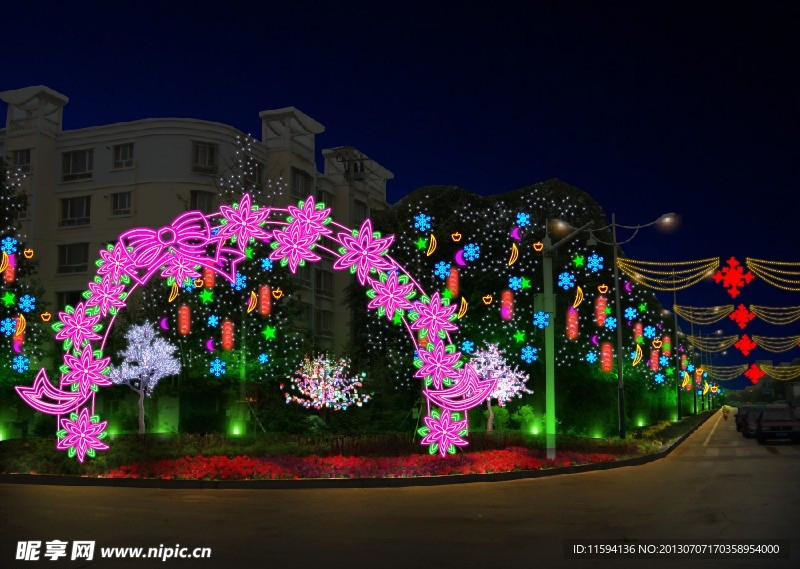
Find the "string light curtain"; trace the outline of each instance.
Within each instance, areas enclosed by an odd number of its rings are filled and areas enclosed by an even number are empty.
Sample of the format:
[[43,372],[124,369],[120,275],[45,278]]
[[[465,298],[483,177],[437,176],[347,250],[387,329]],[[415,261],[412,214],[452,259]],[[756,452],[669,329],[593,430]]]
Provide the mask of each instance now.
[[704,366],[704,371],[709,374],[707,375],[717,381],[727,381],[735,379],[741,375],[747,370],[748,366],[747,364],[739,364],[741,365],[727,366]]
[[716,353],[721,352],[732,346],[740,337],[736,335],[730,336],[713,336],[703,337],[690,335],[686,335],[687,341],[694,346],[705,352]]
[[683,319],[693,324],[702,325],[706,325],[718,322],[734,312],[734,305],[728,305],[708,307],[697,307],[677,305],[673,305],[674,311]]
[[620,258],[617,263],[620,270],[636,282],[655,290],[671,292],[687,288],[712,275],[720,265],[720,257],[691,261],[669,262],[654,262]]
[[800,306],[786,307],[770,307],[754,305],[750,305],[750,311],[756,315],[760,319],[770,324],[777,325],[786,325],[800,319]]
[[766,282],[778,288],[789,291],[796,292],[800,292],[800,262],[771,261],[746,257],[746,265],[749,270]]
[[763,372],[775,379],[781,381],[788,381],[796,378],[800,376],[800,365],[784,365],[774,366],[766,364],[761,364],[760,367]]
[[789,351],[800,344],[800,335],[784,337],[770,337],[757,335],[753,335],[752,340],[760,347],[770,352],[777,353]]

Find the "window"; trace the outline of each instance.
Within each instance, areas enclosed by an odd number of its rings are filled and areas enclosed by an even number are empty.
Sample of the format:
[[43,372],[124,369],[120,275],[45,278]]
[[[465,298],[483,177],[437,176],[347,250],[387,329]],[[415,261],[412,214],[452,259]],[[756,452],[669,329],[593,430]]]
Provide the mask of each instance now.
[[318,268],[315,272],[316,282],[316,293],[320,295],[333,296],[333,273],[330,271]]
[[313,326],[314,308],[312,305],[306,302],[301,302],[301,309],[297,319],[297,324],[311,330]]
[[299,280],[301,285],[309,287],[311,286],[311,267],[308,261],[303,266],[299,266],[295,275],[295,278]]
[[31,196],[26,194],[22,194],[18,212],[18,220],[24,220],[28,219],[28,210],[30,202]]
[[333,311],[317,309],[316,312],[316,331],[318,334],[329,335],[333,335]]
[[248,170],[245,175],[245,184],[248,189],[253,187],[260,188],[262,185],[264,169],[264,165],[260,162],[252,160],[248,161]]
[[334,194],[330,192],[325,190],[317,189],[316,195],[316,199],[317,203],[324,203],[326,207],[332,208],[334,205]]
[[306,172],[293,167],[291,171],[291,197],[304,198],[310,194],[312,189],[312,176]]
[[93,174],[93,149],[76,151],[62,153],[62,181],[70,181],[82,179],[91,178]]
[[131,191],[126,192],[112,193],[111,196],[111,216],[123,216],[131,214]]
[[58,245],[58,268],[57,272],[62,274],[71,273],[86,272],[88,268],[88,251],[89,243],[73,243],[75,244]]
[[133,143],[123,144],[113,146],[113,160],[112,169],[118,169],[129,168],[133,166]]
[[61,199],[61,216],[59,222],[59,227],[66,227],[86,225],[90,224],[90,196],[77,197]]
[[214,208],[214,192],[195,190],[190,191],[190,209],[195,210],[199,210],[205,213],[211,213]]
[[217,153],[218,149],[216,144],[207,142],[192,141],[192,171],[202,173],[208,173],[212,174],[216,172],[217,164]]
[[354,200],[354,210],[353,214],[354,218],[354,224],[359,227],[363,221],[368,217],[368,209],[367,204],[359,200]]
[[31,166],[31,149],[13,150],[13,163],[14,167],[18,169],[24,173],[29,173]]
[[85,301],[82,295],[82,291],[77,290],[75,291],[61,291],[57,292],[57,309],[62,309],[68,305],[74,307],[79,303]]

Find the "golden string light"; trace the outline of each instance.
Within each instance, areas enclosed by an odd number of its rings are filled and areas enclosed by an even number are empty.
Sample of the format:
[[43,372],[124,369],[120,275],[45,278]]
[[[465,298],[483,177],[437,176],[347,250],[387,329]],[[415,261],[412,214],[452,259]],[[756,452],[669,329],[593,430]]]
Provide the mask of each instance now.
[[800,374],[800,365],[784,365],[774,366],[767,364],[760,364],[760,367],[764,373],[777,380],[782,381],[788,381],[797,378]]
[[708,365],[703,368],[706,373],[712,378],[717,381],[728,381],[736,378],[743,374],[747,370],[748,366],[747,364],[739,364],[741,365],[727,366],[714,366]]
[[717,336],[711,336],[703,337],[690,335],[686,335],[686,338],[689,343],[703,351],[707,352],[716,353],[721,352],[733,345],[739,338],[737,335],[716,337]]
[[729,315],[734,311],[734,306],[730,305],[707,307],[697,307],[677,305],[673,305],[674,311],[683,319],[693,324],[704,325],[715,323],[723,319]]
[[669,262],[654,262],[619,258],[617,262],[619,269],[636,282],[655,290],[666,291],[670,292],[685,289],[712,275],[720,265],[720,258],[716,257],[691,261]]
[[786,307],[770,307],[754,305],[750,305],[750,311],[756,315],[760,319],[770,324],[777,325],[786,325],[800,319],[800,306]]
[[800,344],[800,335],[784,337],[770,337],[757,335],[753,335],[752,340],[760,347],[770,352],[776,353],[788,351]]
[[[796,292],[800,291],[800,262],[772,261],[747,257],[745,263],[748,269],[757,276],[766,282],[778,288],[789,291]],[[794,267],[794,271],[789,269]]]

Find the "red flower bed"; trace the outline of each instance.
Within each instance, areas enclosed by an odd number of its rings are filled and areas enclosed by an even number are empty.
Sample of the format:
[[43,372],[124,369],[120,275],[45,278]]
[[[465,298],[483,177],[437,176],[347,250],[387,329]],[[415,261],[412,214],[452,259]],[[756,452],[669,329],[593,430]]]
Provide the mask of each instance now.
[[106,476],[110,478],[213,479],[291,479],[336,478],[384,478],[436,476],[458,474],[480,474],[521,470],[535,470],[573,465],[611,461],[615,459],[616,455],[593,453],[559,452],[555,461],[547,460],[544,451],[517,447],[510,447],[503,450],[491,450],[457,454],[443,459],[436,455],[412,455],[401,457],[310,456],[306,457],[281,456],[260,458],[245,456],[230,457],[224,456],[189,456],[177,459],[165,459],[149,462],[137,462],[111,470]]

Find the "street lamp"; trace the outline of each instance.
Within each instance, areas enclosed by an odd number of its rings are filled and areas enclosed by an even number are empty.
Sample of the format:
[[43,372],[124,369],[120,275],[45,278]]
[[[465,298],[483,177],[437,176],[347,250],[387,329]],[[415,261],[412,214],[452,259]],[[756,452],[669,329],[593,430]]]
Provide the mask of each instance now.
[[[617,224],[614,213],[612,213],[611,225],[596,230],[612,229],[612,243],[605,243],[613,246],[613,256],[617,333],[617,356],[618,378],[618,403],[619,425],[619,435],[623,440],[626,436],[623,369],[622,336],[622,329],[620,325],[622,321],[620,295],[619,291],[620,287],[618,263],[618,250],[619,246],[630,242],[636,235],[640,229],[654,225],[671,226],[676,219],[676,214],[672,213],[663,214],[657,219],[647,224],[628,226]],[[617,227],[634,230],[633,236],[622,242],[617,240]]]
[[[555,459],[555,433],[556,429],[554,375],[555,360],[554,347],[554,325],[545,326],[545,364],[546,372],[545,395],[545,428],[547,455],[547,459]],[[555,316],[555,298],[553,288],[552,258],[554,251],[582,231],[587,229],[593,225],[593,221],[588,222],[553,245],[548,230],[550,221],[560,229],[565,230],[573,229],[570,224],[559,219],[549,220],[546,226],[546,232],[543,242],[543,311],[552,316]]]

